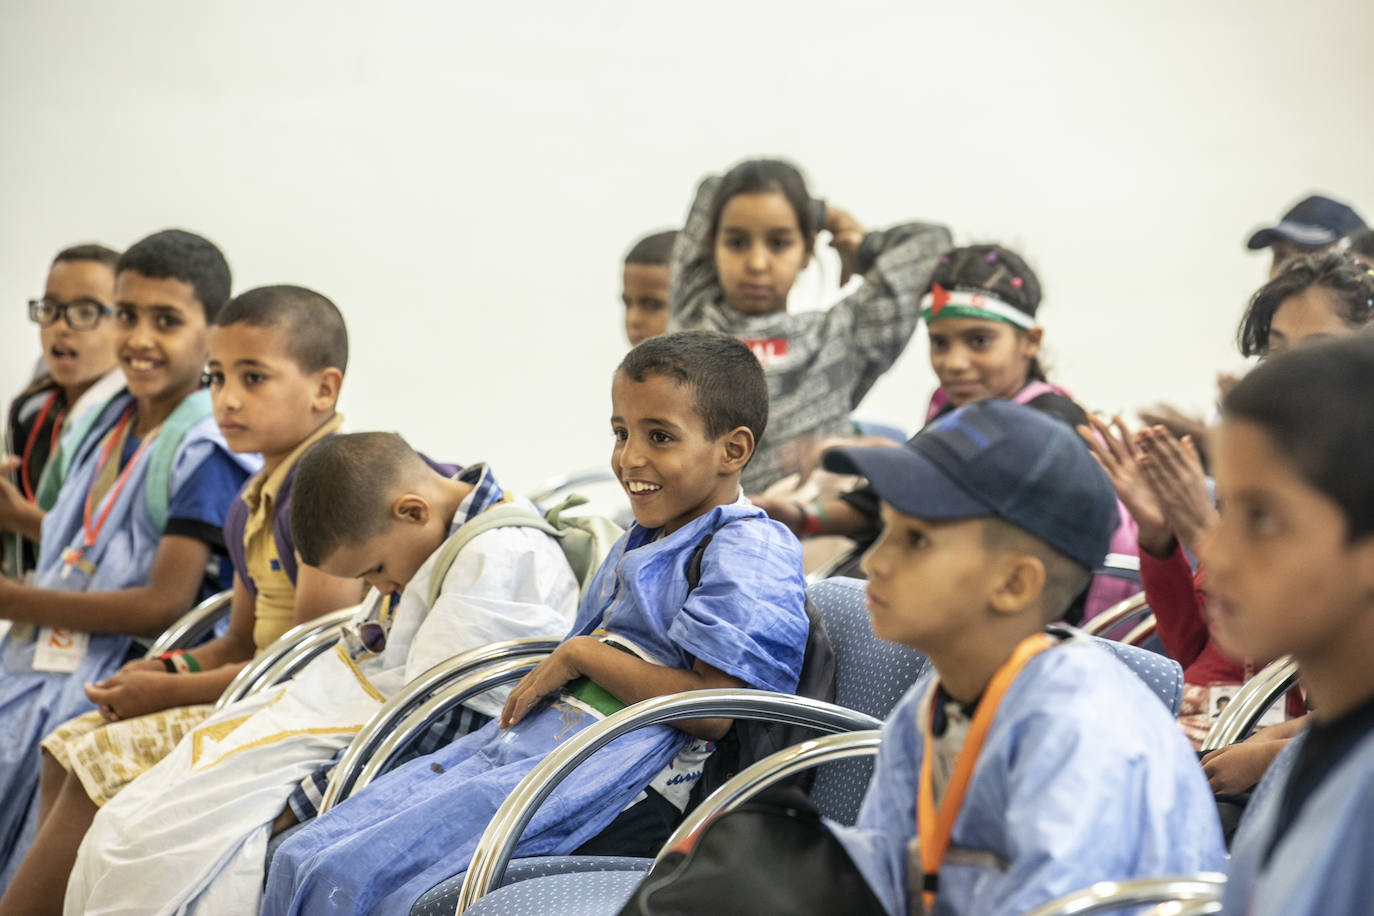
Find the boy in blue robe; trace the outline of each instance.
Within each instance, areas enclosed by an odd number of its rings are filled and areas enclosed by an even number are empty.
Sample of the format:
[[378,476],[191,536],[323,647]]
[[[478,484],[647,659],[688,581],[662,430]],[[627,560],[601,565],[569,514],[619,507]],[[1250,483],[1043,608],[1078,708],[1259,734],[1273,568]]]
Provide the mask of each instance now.
[[111,676],[134,651],[133,636],[156,636],[207,592],[227,587],[228,581],[206,577],[213,560],[225,557],[221,527],[236,493],[258,462],[231,454],[211,415],[208,393],[200,390],[207,354],[207,325],[229,297],[230,272],[222,253],[208,240],[181,230],[166,230],[136,243],[115,265],[115,350],[128,387],[96,412],[86,428],[73,428],[65,445],[75,449],[60,494],[42,522],[38,567],[32,587],[0,579],[0,615],[15,624],[0,646],[0,731],[8,737],[0,748],[0,883],[3,888],[33,836],[40,740],[57,725],[94,708],[83,687]]
[[[1234,841],[1222,911],[1229,916],[1290,916],[1368,914],[1374,906],[1374,659],[1374,475],[1358,460],[1374,441],[1374,414],[1364,386],[1374,382],[1374,340],[1359,335],[1278,355],[1244,378],[1226,397],[1214,449],[1221,518],[1201,552],[1208,571],[1209,613],[1216,639],[1229,654],[1243,658],[1289,655],[1298,663],[1300,681],[1313,708],[1306,728],[1279,753],[1253,795]],[[1366,292],[1374,299],[1374,277],[1369,277]]]
[[1045,632],[1084,587],[1106,552],[1118,516],[1109,482],[1066,426],[1036,410],[992,399],[967,406],[932,424],[903,447],[839,449],[826,454],[826,468],[867,477],[882,501],[883,535],[863,559],[874,633],[927,653],[935,671],[912,687],[886,721],[876,768],[855,827],[833,829],[889,913],[1019,914],[1094,881],[1220,868],[1225,858],[1214,806],[1190,748],[1166,709],[1132,671],[1082,637],[1059,638]]
[[[404,913],[427,889],[463,869],[494,811],[525,775],[561,741],[614,710],[651,697],[710,687],[747,687],[790,692],[796,688],[808,630],[799,546],[792,534],[741,497],[739,478],[767,421],[768,395],[762,369],[748,347],[716,332],[688,332],[650,339],[631,351],[613,376],[613,469],[631,500],[636,523],[613,550],[588,588],[572,631],[560,647],[515,687],[497,721],[382,778],[292,837],[278,850],[270,869],[264,913]],[[534,817],[517,847],[517,855],[568,854],[603,832],[626,809],[668,805],[680,813],[706,754],[731,723],[713,719],[643,729],[608,745],[559,787]],[[698,585],[690,589],[685,570],[695,549],[709,535]]]

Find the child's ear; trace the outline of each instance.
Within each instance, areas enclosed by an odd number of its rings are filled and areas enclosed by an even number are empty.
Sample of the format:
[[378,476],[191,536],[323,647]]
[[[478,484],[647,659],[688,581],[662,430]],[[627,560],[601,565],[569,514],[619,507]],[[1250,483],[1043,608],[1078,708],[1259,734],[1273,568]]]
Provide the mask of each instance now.
[[423,497],[413,493],[404,493],[393,502],[392,509],[392,514],[394,518],[402,522],[424,525],[430,521],[431,510],[429,504]]
[[1030,358],[1035,358],[1039,354],[1043,338],[1043,329],[1039,327],[1034,327],[1024,331],[1024,339],[1025,355]]
[[725,474],[741,472],[755,450],[755,442],[753,433],[748,427],[740,426],[726,433],[722,438],[723,452],[722,456],[721,473]]
[[1000,614],[1018,614],[1038,601],[1046,581],[1046,571],[1043,561],[1030,553],[1012,553],[1007,555],[1005,563],[1001,566],[1000,577],[990,599],[991,607]]
[[1367,536],[1350,547],[1350,552],[1353,563],[1353,570],[1362,592],[1374,599],[1374,536]]
[[328,367],[317,372],[314,377],[314,391],[312,395],[311,406],[312,410],[322,413],[334,410],[340,393],[343,377],[342,372],[334,367]]

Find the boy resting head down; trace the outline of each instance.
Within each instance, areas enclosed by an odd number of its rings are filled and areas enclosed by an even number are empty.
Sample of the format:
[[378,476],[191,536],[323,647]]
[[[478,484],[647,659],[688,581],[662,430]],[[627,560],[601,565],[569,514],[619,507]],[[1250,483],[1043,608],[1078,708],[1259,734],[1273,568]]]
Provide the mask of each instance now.
[[[330,766],[352,738],[405,683],[446,658],[493,642],[526,637],[556,638],[565,633],[576,606],[577,584],[557,542],[541,530],[503,526],[478,533],[459,550],[446,572],[435,565],[441,545],[490,508],[510,502],[488,466],[477,464],[450,476],[436,469],[393,433],[361,433],[321,438],[300,457],[291,496],[291,526],[301,561],[337,578],[364,579],[374,587],[334,648],[319,655],[288,683],[260,691],[225,707],[187,735],[174,751],[99,810],[79,851],[67,892],[66,913],[139,912],[151,898],[192,913],[257,912],[262,894],[267,842],[272,832],[313,814]],[[499,713],[505,694],[487,694],[459,708],[425,739],[441,743]],[[431,607],[429,595],[434,577],[443,580]]]
[[927,654],[934,669],[895,708],[884,727],[876,769],[855,828],[833,828],[889,913],[1017,914],[1099,880],[1216,870],[1225,862],[1214,804],[1189,747],[1169,712],[1131,670],[1084,637],[1046,633],[1046,624],[1060,618],[1104,556],[1118,517],[1110,484],[1067,426],[1030,408],[991,399],[967,406],[930,425],[904,447],[839,449],[825,455],[827,469],[867,477],[882,501],[883,534],[863,559],[874,633]]

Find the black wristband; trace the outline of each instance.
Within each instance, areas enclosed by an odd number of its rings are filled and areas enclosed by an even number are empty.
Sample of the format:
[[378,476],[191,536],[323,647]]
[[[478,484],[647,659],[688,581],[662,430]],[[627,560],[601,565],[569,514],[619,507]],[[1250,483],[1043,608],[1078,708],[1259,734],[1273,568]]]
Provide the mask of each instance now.
[[167,672],[173,674],[177,673],[177,669],[174,663],[170,657],[162,657],[158,660],[162,662]]

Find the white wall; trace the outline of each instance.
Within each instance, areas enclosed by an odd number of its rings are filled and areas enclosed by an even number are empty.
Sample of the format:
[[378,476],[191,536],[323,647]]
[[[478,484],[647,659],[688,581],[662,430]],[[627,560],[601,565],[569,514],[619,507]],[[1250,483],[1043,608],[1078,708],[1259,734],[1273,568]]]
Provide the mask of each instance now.
[[[1313,188],[1344,195],[1374,219],[1373,4],[1363,0],[1160,2],[803,3],[427,3],[0,0],[0,393],[20,387],[38,351],[21,303],[40,290],[47,262],[62,245],[94,239],[119,247],[173,224],[207,234],[228,253],[238,290],[269,282],[301,282],[334,297],[349,319],[354,355],[343,403],[352,428],[397,428],[430,453],[463,461],[490,458],[505,478],[523,488],[556,471],[607,460],[608,379],[621,351],[618,259],[636,234],[680,221],[698,176],[753,154],[785,154],[804,166],[816,191],[875,225],[915,216],[948,220],[960,241],[998,239],[1026,252],[1048,290],[1043,316],[1055,375],[1091,407],[1119,410],[1166,398],[1203,409],[1216,369],[1234,366],[1233,325],[1266,265],[1241,249],[1246,233]],[[864,405],[863,414],[916,424],[932,385],[921,331],[915,344]],[[814,284],[794,293],[794,309],[817,304],[825,294]]]

